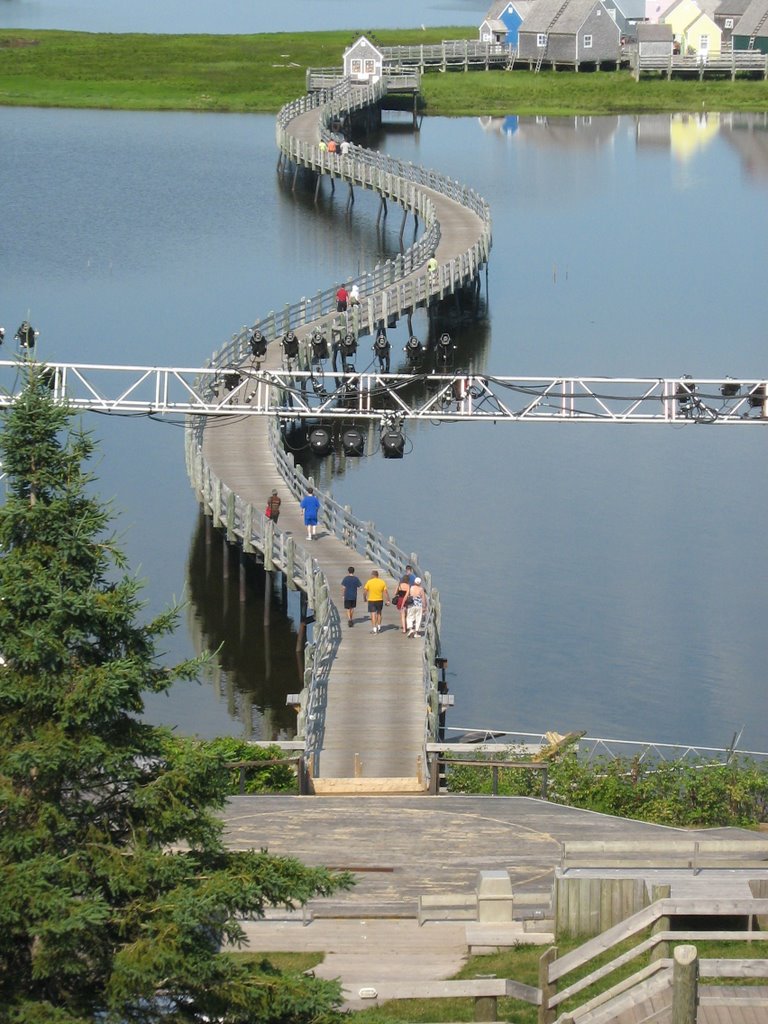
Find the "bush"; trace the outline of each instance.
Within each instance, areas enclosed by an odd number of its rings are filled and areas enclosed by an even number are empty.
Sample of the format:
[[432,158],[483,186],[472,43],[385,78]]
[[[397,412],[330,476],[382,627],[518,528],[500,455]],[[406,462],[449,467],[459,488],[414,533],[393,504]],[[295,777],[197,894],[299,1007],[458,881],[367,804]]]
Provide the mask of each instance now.
[[[567,751],[550,762],[548,798],[553,802],[608,814],[668,825],[694,827],[754,826],[765,818],[768,806],[768,764],[747,759],[733,760],[728,764],[700,759],[675,762],[640,763],[636,758],[603,758],[587,761],[575,751]],[[482,765],[483,755],[477,754],[477,765],[446,765],[446,777],[449,790],[454,793],[490,794],[492,790],[492,769]],[[500,795],[538,796],[540,791],[539,773],[528,770],[499,768],[498,773],[498,791]],[[509,748],[500,757],[521,760],[520,754]]]
[[[242,768],[245,782],[244,792],[248,794],[261,793],[297,793],[297,779],[296,766],[292,764],[265,764],[251,766]],[[252,761],[267,762],[290,756],[277,746],[259,747],[242,740],[231,737],[220,737],[210,741],[204,741],[202,745],[207,752],[220,759],[225,764],[242,761]],[[241,767],[229,767],[228,771],[229,777],[229,795],[241,794]]]

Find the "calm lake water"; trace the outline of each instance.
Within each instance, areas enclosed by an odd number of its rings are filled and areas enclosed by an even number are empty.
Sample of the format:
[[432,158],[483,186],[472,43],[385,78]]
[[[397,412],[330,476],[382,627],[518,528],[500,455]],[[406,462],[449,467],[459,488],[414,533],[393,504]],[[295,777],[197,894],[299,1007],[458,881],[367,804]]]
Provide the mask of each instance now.
[[[442,593],[444,641],[456,703],[450,724],[532,731],[586,729],[590,734],[717,745],[746,724],[743,745],[768,750],[765,692],[766,641],[765,431],[650,426],[461,424],[409,430],[409,453],[401,463],[372,457],[324,469],[336,497],[421,557]],[[764,249],[768,217],[768,125],[764,117],[426,120],[418,134],[391,122],[374,142],[392,154],[444,170],[487,196],[494,215],[494,245],[487,281],[488,318],[451,324],[463,364],[500,374],[751,376],[766,374]],[[379,233],[373,196],[358,194],[352,219],[345,216],[345,197],[294,195],[277,180],[272,116],[148,114],[0,109],[2,212],[0,219],[0,320],[10,333],[27,313],[40,331],[41,359],[196,365],[241,325],[374,263],[397,248],[400,216]],[[149,702],[148,715],[186,732],[285,735],[292,725],[283,697],[298,687],[293,603],[283,618],[274,594],[270,631],[263,630],[263,580],[254,574],[242,605],[234,566],[225,582],[221,539],[207,540],[185,476],[181,428],[167,423],[88,416],[85,422],[101,440],[99,493],[114,500],[118,529],[132,565],[147,582],[148,615],[176,597],[189,601],[167,655],[175,658],[225,642],[210,678]]]
[[294,0],[290,6],[291,20],[287,22],[285,10],[279,5],[268,4],[262,0],[217,0],[216,4],[203,0],[164,0],[161,4],[148,0],[134,0],[130,4],[120,0],[0,0],[0,27],[55,29],[107,32],[242,34],[289,31],[312,31],[338,29],[366,31],[375,28],[464,25],[479,26],[488,8],[487,0],[391,0],[385,6],[376,0]]

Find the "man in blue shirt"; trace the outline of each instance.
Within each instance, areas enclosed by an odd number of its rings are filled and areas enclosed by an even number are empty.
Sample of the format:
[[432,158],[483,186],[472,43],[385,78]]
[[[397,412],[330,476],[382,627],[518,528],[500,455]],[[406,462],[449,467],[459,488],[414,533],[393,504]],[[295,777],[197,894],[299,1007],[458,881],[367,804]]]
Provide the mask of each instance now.
[[320,507],[320,503],[318,499],[314,494],[312,487],[308,487],[306,496],[301,500],[300,505],[304,514],[304,523],[307,529],[307,540],[314,540],[318,522],[318,515]]
[[354,610],[356,606],[357,592],[363,586],[362,582],[355,574],[354,567],[350,566],[348,569],[348,573],[341,582],[343,593],[344,608],[347,612],[348,620],[348,627],[352,627],[354,623],[353,618]]

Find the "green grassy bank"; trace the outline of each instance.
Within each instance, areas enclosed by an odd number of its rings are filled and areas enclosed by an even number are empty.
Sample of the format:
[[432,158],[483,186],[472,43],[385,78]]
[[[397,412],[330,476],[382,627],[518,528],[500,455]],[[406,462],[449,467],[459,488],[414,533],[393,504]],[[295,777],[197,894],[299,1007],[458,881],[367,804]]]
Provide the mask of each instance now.
[[[340,66],[342,52],[358,33],[351,31],[224,36],[174,36],[94,34],[56,31],[0,30],[0,105],[112,108],[116,109],[274,112],[284,103],[304,93],[306,67]],[[768,111],[768,83],[763,81],[636,81],[627,73],[542,73],[518,72],[431,73],[423,77],[422,87],[427,115],[466,116],[520,114],[562,115],[717,110]],[[425,30],[383,30],[373,33],[381,45],[412,45],[466,37],[467,27],[441,28]]]

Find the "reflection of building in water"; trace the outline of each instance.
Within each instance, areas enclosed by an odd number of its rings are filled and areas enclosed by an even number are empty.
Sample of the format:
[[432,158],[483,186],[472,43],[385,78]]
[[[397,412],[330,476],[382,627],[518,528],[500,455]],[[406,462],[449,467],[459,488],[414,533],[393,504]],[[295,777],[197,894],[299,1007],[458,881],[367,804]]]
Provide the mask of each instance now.
[[[297,719],[294,711],[286,706],[286,695],[302,689],[301,652],[297,654],[296,632],[285,610],[285,594],[274,591],[271,578],[251,560],[241,561],[238,550],[227,545],[222,532],[213,530],[208,519],[201,514],[193,537],[188,560],[188,628],[197,652],[213,651],[208,678],[227,707],[230,718],[242,724],[242,729],[232,731],[248,739],[273,740],[293,738]],[[265,616],[264,598],[268,599],[269,615]]]
[[618,116],[606,116],[594,117],[586,115],[563,117],[533,116],[483,117],[478,119],[481,129],[487,132],[496,132],[503,135],[516,135],[538,147],[554,147],[558,149],[585,150],[599,148],[611,140],[617,129],[619,122]]
[[749,177],[768,180],[768,113],[734,113],[722,116],[721,133],[729,144],[733,146],[741,158],[744,170]]
[[719,132],[720,124],[720,114],[703,112],[696,114],[675,114],[671,116],[670,137],[671,149],[676,158],[682,162],[687,162],[698,152],[708,147]]
[[658,148],[669,149],[679,161],[686,162],[710,144],[720,129],[721,114],[703,112],[699,114],[646,115],[638,116],[635,123],[636,144],[638,148]]

